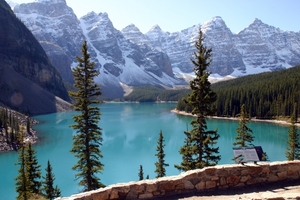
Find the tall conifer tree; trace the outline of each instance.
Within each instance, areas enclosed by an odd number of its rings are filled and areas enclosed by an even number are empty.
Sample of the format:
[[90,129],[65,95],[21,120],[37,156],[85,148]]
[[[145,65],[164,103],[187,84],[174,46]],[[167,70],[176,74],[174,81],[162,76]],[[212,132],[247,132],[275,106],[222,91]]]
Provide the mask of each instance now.
[[297,120],[297,105],[295,102],[294,106],[294,110],[291,119],[291,124],[289,128],[288,135],[288,144],[287,148],[286,155],[287,160],[300,160],[300,135],[297,131],[296,125],[295,124]]
[[56,186],[55,188],[54,185],[55,176],[52,171],[52,167],[49,160],[48,159],[46,170],[46,174],[44,178],[43,176],[44,181],[43,182],[43,188],[42,188],[44,196],[48,199],[52,200],[53,199],[61,196],[61,192],[59,188]]
[[38,163],[37,159],[36,152],[32,147],[31,143],[29,143],[26,148],[26,170],[28,174],[28,178],[31,183],[30,185],[30,189],[34,194],[38,194],[40,193],[41,181],[40,183],[41,173],[41,167]]
[[[187,155],[191,160],[185,160],[179,165],[175,165],[178,169],[191,170],[189,169],[202,168],[208,166],[213,166],[217,164],[220,159],[219,148],[214,146],[217,142],[219,135],[216,130],[207,130],[207,126],[205,117],[211,115],[215,114],[216,110],[213,106],[214,103],[217,99],[217,94],[210,89],[211,84],[208,80],[209,75],[208,68],[211,62],[212,50],[203,45],[204,38],[201,30],[199,30],[199,37],[195,44],[197,52],[194,52],[194,59],[192,59],[192,62],[195,66],[193,70],[196,76],[190,83],[190,87],[192,91],[185,100],[188,105],[192,108],[192,112],[197,118],[191,121],[192,128],[187,135],[187,141],[185,145],[181,148],[179,152]],[[187,143],[190,146],[186,146]]]
[[155,164],[156,168],[155,172],[156,172],[157,175],[156,178],[163,177],[166,175],[166,171],[165,167],[170,165],[168,164],[166,164],[164,158],[165,158],[164,147],[165,147],[163,134],[162,131],[160,131],[158,140],[157,149],[156,147],[157,154],[154,155],[157,156],[158,160]]
[[254,137],[252,134],[252,130],[246,124],[250,122],[250,117],[246,112],[245,106],[244,103],[241,107],[241,111],[240,114],[237,115],[239,119],[239,125],[237,129],[236,130],[237,134],[235,138],[236,141],[232,144],[239,147],[248,147],[253,146],[252,141],[253,143]]
[[84,191],[90,191],[104,186],[100,181],[100,179],[97,175],[102,172],[104,166],[100,160],[103,156],[100,147],[102,144],[102,130],[98,125],[101,113],[99,107],[91,105],[98,104],[100,102],[96,98],[101,95],[100,87],[94,83],[94,78],[100,74],[94,67],[95,63],[90,61],[90,57],[88,50],[87,42],[85,41],[82,47],[82,57],[77,57],[78,65],[73,70],[75,82],[74,86],[78,89],[76,92],[71,92],[70,95],[74,97],[75,101],[73,105],[75,110],[81,113],[73,117],[75,124],[71,127],[76,130],[76,134],[73,137],[73,145],[71,151],[78,160],[72,169],[78,172],[75,176],[77,179],[81,179],[79,185],[84,187]]
[[23,138],[22,136],[20,141],[21,143],[21,147],[18,151],[19,154],[17,163],[20,167],[18,171],[18,176],[15,178],[16,182],[16,187],[15,187],[17,194],[18,192],[17,200],[28,200],[32,194],[31,187],[31,183],[29,180],[28,174],[26,168],[26,151],[25,147],[23,143]]

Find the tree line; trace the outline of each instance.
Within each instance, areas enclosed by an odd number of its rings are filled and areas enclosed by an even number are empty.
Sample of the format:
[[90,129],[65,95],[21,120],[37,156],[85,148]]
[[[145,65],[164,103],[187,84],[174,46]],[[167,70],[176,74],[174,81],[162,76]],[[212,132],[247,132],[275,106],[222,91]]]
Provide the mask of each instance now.
[[[246,76],[226,81],[215,83],[211,85],[212,90],[216,93],[218,98],[214,104],[217,109],[216,116],[220,116],[235,117],[241,110],[241,105],[245,105],[250,116],[262,119],[272,119],[289,118],[293,111],[293,104],[300,101],[300,83],[299,79],[300,75],[300,66],[296,66],[289,69]],[[161,87],[155,86],[142,86],[140,87],[135,87],[132,93],[122,99],[126,101],[152,102],[155,101],[177,101],[177,110],[192,112],[191,108],[185,103],[184,99],[191,91],[190,89],[178,90],[167,90]],[[298,105],[297,110],[300,110],[300,105]]]
[[[1,143],[5,143],[13,149],[17,150],[18,149],[20,144],[19,145],[20,138],[22,134],[28,135],[32,133],[30,131],[31,125],[30,118],[27,116],[22,116],[16,112],[6,108],[2,107],[0,107],[0,133]],[[20,123],[20,118],[25,118],[27,122]]]
[[[270,118],[289,117],[292,115],[294,107],[294,103],[300,101],[300,83],[299,79],[300,75],[300,65],[292,68],[284,70],[253,75],[248,76],[214,84],[211,88],[218,94],[218,98],[216,105],[218,111],[217,116],[234,116],[240,112],[240,106],[244,103],[250,116],[260,118]],[[299,110],[299,104],[296,109]]]
[[[293,112],[294,107],[294,103],[300,101],[300,83],[299,79],[300,75],[300,65],[292,68],[274,72],[270,72],[242,77],[231,80],[216,83],[212,84],[212,88],[217,94],[218,98],[215,104],[217,111],[216,115],[219,116],[236,117],[237,114],[241,112],[241,105],[245,105],[247,111],[251,117],[255,117],[261,119],[271,119],[290,118]],[[177,108],[178,110],[182,110],[190,113],[192,109],[187,106],[182,98],[178,101]],[[295,117],[298,118],[298,112],[300,109],[299,103],[296,108],[297,112]]]
[[122,99],[124,101],[131,101],[146,102],[165,101],[177,101],[182,97],[187,95],[190,91],[189,89],[169,89],[171,90],[166,89],[161,86],[140,86],[138,87],[134,87],[133,92],[132,92],[127,96]]
[[[40,198],[42,197],[51,200],[62,195],[60,190],[56,185],[54,188],[54,183],[55,177],[52,171],[52,167],[48,159],[46,170],[46,174],[43,178],[41,175],[41,165],[39,165],[36,154],[36,152],[32,147],[31,143],[26,144],[26,143],[21,142],[21,146],[18,151],[19,153],[17,165],[19,164],[18,175],[15,179],[16,185],[15,189],[18,194],[17,199],[20,200],[24,200]],[[23,140],[22,136],[20,141],[24,141]]]

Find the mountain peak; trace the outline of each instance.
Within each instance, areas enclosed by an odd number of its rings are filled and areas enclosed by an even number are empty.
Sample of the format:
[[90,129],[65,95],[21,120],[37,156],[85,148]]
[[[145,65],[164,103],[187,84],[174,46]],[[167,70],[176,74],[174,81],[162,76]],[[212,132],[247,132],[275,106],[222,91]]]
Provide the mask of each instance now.
[[223,19],[219,16],[216,16],[214,17],[208,21],[203,24],[205,26],[214,26],[218,27],[222,26],[226,26],[226,25]]
[[205,32],[217,29],[223,30],[227,29],[229,30],[227,26],[222,18],[218,16],[214,17],[208,21],[202,24],[201,27],[202,31]]
[[105,12],[101,13],[99,13],[99,16],[103,19],[108,19],[109,20],[108,14]]
[[255,18],[253,22],[254,23],[262,23],[262,21],[260,19],[256,18]]
[[82,19],[87,20],[85,21],[89,21],[91,20],[95,22],[98,21],[107,21],[111,23],[107,13],[106,12],[97,14],[93,11],[91,11],[81,18]]
[[151,31],[162,31],[158,24],[157,24],[153,26],[150,30]]
[[131,24],[122,29],[122,32],[130,32],[128,31],[136,32],[140,32],[140,30],[133,24]]
[[66,0],[35,0],[34,2],[46,3],[50,2],[48,3],[56,3],[54,4],[58,3],[62,3],[66,4]]
[[248,28],[253,29],[253,28],[256,29],[260,27],[261,28],[263,27],[266,28],[272,27],[262,22],[260,19],[256,18],[255,18],[253,22],[248,26]]

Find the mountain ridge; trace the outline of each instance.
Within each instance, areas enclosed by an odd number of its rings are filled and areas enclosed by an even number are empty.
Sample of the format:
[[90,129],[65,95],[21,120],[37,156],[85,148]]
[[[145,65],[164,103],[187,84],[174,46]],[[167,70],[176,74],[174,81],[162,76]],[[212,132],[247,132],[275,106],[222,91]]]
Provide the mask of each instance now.
[[[213,61],[210,67],[211,77],[240,76],[257,73],[285,69],[300,64],[300,32],[283,31],[278,28],[265,24],[257,18],[246,28],[236,34],[232,33],[222,18],[217,16],[206,22],[200,23],[180,31],[171,33],[163,31],[158,25],[154,25],[149,31],[144,34],[132,23],[121,30],[115,29],[107,14],[91,12],[78,19],[72,9],[63,1],[49,0],[41,2],[36,2],[15,6],[14,12],[29,28],[44,47],[45,41],[48,45],[47,55],[60,71],[64,79],[70,81],[71,77],[71,69],[75,64],[75,57],[80,54],[80,41],[87,40],[89,44],[90,54],[101,74],[96,80],[103,86],[103,94],[113,98],[119,98],[123,96],[124,92],[123,86],[152,85],[164,85],[169,87],[186,84],[192,76],[193,65],[190,60],[195,50],[194,44],[197,39],[199,28],[203,31],[205,38],[204,44],[213,50]],[[45,10],[57,8],[61,14],[55,18],[45,14]],[[33,16],[32,8],[42,7],[38,10],[34,10],[40,15]],[[68,20],[57,20],[66,14],[70,16]],[[60,60],[64,60],[66,63],[56,62],[59,51]],[[42,24],[46,26],[43,30]],[[60,47],[60,52],[56,47]]]
[[2,27],[0,30],[0,58],[1,62],[0,69],[0,102],[6,106],[30,115],[57,112],[57,104],[59,100],[62,105],[68,106],[69,97],[62,80],[57,70],[53,67],[48,59],[44,50],[26,26],[18,19],[4,0],[0,0],[0,20]]

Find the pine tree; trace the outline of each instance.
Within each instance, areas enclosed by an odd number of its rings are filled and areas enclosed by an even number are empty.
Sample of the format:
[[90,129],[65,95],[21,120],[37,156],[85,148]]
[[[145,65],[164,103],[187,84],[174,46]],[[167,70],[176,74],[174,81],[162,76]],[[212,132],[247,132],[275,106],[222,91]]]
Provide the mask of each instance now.
[[[17,199],[20,200],[28,200],[32,193],[31,189],[31,183],[29,180],[28,174],[26,168],[26,162],[25,147],[22,142],[22,145],[20,149],[17,151],[19,151],[18,162],[17,164],[21,166],[20,167],[18,171],[18,176],[15,178],[16,182],[16,188],[15,186],[16,191],[18,194]],[[23,139],[22,136],[21,139]]]
[[52,172],[52,167],[49,160],[48,159],[46,170],[46,174],[44,178],[43,176],[44,181],[43,182],[43,189],[42,187],[43,194],[46,198],[51,200],[53,199],[61,196],[61,192],[57,185],[54,189],[53,183],[54,185],[55,176]]
[[75,101],[73,105],[75,110],[81,113],[73,117],[75,124],[70,126],[77,131],[73,138],[73,145],[71,151],[78,159],[77,164],[74,165],[72,169],[78,171],[75,177],[80,180],[79,185],[84,187],[84,191],[90,191],[104,186],[100,181],[97,175],[102,172],[104,165],[99,161],[103,156],[99,147],[102,145],[102,130],[98,125],[101,113],[99,107],[91,106],[94,104],[99,104],[99,100],[94,99],[101,94],[99,86],[95,84],[94,79],[100,74],[94,67],[95,63],[90,61],[90,56],[88,52],[87,42],[85,41],[82,47],[82,57],[77,57],[78,66],[73,69],[73,73],[75,81],[74,85],[78,90],[75,92],[71,92],[70,95],[74,97]]
[[286,155],[287,160],[300,160],[300,135],[297,131],[296,125],[295,124],[297,120],[296,121],[297,113],[296,111],[297,105],[295,102],[294,107],[294,109],[293,114],[291,118],[291,126],[289,127],[288,136],[288,144],[287,148]]
[[162,131],[160,131],[159,136],[157,147],[156,149],[157,153],[157,154],[154,155],[157,156],[158,160],[155,164],[156,168],[155,172],[156,172],[157,175],[156,178],[163,177],[167,174],[166,173],[165,167],[170,165],[168,164],[166,164],[164,158],[165,158],[164,147],[165,147],[163,134]]
[[41,178],[41,165],[39,165],[37,159],[36,152],[32,147],[31,143],[30,143],[27,145],[25,158],[26,160],[26,170],[28,174],[28,178],[31,183],[30,186],[30,190],[35,194],[39,194],[40,192],[41,183],[39,179]]
[[194,159],[193,161],[192,148],[193,148],[191,144],[191,136],[190,132],[186,131],[184,133],[186,136],[184,144],[180,149],[179,153],[182,155],[182,161],[180,165],[174,165],[174,167],[181,171],[186,171],[194,169],[196,169]]
[[203,44],[204,39],[201,30],[199,30],[199,37],[195,45],[197,52],[194,52],[194,60],[191,61],[195,66],[193,70],[196,76],[190,83],[190,87],[192,91],[185,100],[188,106],[192,108],[192,112],[197,118],[191,121],[192,128],[188,135],[185,145],[181,148],[179,152],[190,159],[189,163],[183,163],[188,160],[183,160],[182,164],[174,166],[180,170],[192,168],[190,169],[202,168],[208,166],[213,166],[217,164],[220,159],[219,148],[214,146],[217,142],[219,135],[216,130],[211,131],[207,131],[206,119],[204,117],[215,114],[216,110],[213,106],[214,103],[217,99],[217,94],[210,89],[211,83],[208,81],[209,73],[207,69],[211,62],[212,50],[207,48]]
[[140,166],[138,176],[139,176],[139,180],[143,180],[144,178],[143,168],[141,164]]
[[250,122],[250,118],[246,111],[244,103],[241,107],[241,111],[240,114],[237,115],[239,119],[239,125],[237,129],[236,130],[237,134],[235,138],[236,141],[232,144],[239,147],[248,147],[253,146],[252,141],[253,143],[254,137],[252,134],[252,130],[246,124]]
[[30,128],[31,126],[30,119],[27,115],[26,120],[26,131],[29,135],[30,133]]

